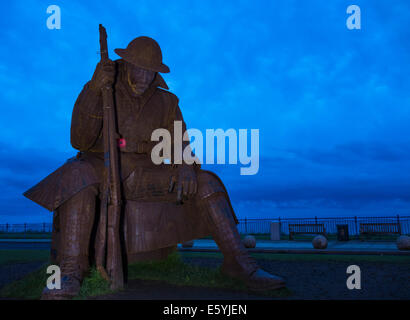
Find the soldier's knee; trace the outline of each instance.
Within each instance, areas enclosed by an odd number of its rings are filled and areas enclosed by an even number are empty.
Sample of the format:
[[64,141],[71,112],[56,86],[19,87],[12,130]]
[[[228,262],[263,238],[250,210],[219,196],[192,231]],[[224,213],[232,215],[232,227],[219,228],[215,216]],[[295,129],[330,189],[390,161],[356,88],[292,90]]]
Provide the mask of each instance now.
[[98,192],[98,185],[91,185],[81,190],[74,195],[69,199],[64,202],[56,211],[61,214],[65,212],[81,212],[85,215],[94,215],[94,214]]
[[217,194],[223,194],[227,196],[226,190],[222,182],[219,177],[215,174],[209,171],[203,171],[201,170],[197,176],[198,184],[198,193],[197,195],[199,199],[204,199],[208,198]]
[[204,208],[208,213],[211,208],[215,215],[227,216],[232,217],[237,225],[238,221],[234,212],[226,189],[220,178],[215,174],[209,171],[201,170],[198,174],[198,192],[197,197],[200,207]]
[[88,191],[88,186],[98,185],[100,180],[91,162],[79,159],[70,159],[66,163],[30,189],[25,192],[24,195],[31,200],[41,205],[51,211],[54,211],[76,195]]

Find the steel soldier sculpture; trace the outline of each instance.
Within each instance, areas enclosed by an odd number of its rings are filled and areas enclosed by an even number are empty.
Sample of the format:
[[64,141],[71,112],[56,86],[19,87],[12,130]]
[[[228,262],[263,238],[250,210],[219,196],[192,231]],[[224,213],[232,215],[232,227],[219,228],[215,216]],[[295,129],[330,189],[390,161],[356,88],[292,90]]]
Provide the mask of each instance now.
[[110,237],[110,223],[102,210],[107,174],[103,166],[110,164],[109,158],[104,160],[106,127],[103,96],[104,88],[112,88],[113,98],[116,114],[116,123],[110,123],[116,130],[118,145],[118,165],[122,206],[119,231],[121,246],[110,250],[121,250],[121,263],[164,258],[173,251],[178,243],[211,235],[225,257],[220,272],[229,276],[243,280],[251,290],[269,290],[285,287],[284,279],[263,271],[249,255],[242,243],[236,227],[237,221],[227,192],[221,180],[212,172],[203,170],[195,162],[192,166],[185,163],[178,165],[163,164],[155,165],[151,159],[151,150],[157,142],[151,142],[151,134],[155,129],[164,128],[173,134],[174,121],[182,121],[184,133],[186,128],[178,103],[178,98],[171,93],[160,73],[170,73],[169,67],[162,63],[162,52],[157,42],[151,38],[142,36],[131,41],[126,49],[114,49],[121,58],[115,61],[103,59],[97,66],[91,80],[85,84],[74,105],[71,126],[71,145],[80,152],[36,185],[24,193],[26,197],[53,212],[53,228],[51,258],[61,269],[63,287],[59,290],[44,289],[42,299],[63,299],[75,297],[79,292],[82,281],[91,263],[102,261],[101,248],[109,247],[109,239],[104,239],[104,233]]

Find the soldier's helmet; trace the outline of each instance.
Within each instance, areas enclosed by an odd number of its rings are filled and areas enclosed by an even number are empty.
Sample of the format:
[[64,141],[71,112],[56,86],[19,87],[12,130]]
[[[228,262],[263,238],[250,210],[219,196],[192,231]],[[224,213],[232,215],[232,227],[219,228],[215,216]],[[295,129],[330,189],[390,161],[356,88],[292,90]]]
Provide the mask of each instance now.
[[115,49],[114,51],[122,58],[126,61],[141,68],[157,72],[166,73],[170,72],[169,67],[162,63],[162,53],[160,47],[157,42],[153,39],[145,36],[141,36],[136,38],[129,43],[126,49]]

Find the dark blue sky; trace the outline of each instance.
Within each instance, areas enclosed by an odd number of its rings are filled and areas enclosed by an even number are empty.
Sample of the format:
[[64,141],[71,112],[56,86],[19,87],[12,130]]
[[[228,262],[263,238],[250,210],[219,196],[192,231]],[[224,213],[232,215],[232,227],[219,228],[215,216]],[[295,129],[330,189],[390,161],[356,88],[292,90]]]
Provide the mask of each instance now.
[[[3,4],[0,22],[0,87],[1,124],[0,139],[0,222],[35,222],[50,221],[51,215],[44,209],[24,198],[21,193],[76,154],[70,145],[69,134],[72,106],[84,83],[88,81],[99,58],[98,24],[103,23],[107,29],[110,58],[117,59],[112,49],[125,47],[136,36],[145,35],[155,38],[162,47],[164,60],[172,72],[164,76],[170,88],[180,99],[180,107],[190,128],[260,129],[260,170],[256,176],[239,176],[239,166],[211,166],[224,181],[231,195],[234,207],[240,217],[276,217],[410,214],[410,119],[409,76],[410,2],[404,0],[332,1],[142,1],[46,1],[18,0]],[[346,7],[354,3],[361,7],[362,30],[346,29]],[[47,30],[47,7],[52,4],[60,5],[62,18],[61,30]]]

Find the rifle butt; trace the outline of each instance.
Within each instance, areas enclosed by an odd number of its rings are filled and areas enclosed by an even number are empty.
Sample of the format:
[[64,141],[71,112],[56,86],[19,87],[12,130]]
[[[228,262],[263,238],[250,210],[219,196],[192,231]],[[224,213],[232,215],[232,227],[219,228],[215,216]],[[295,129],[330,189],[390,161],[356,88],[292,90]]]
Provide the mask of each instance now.
[[111,289],[113,290],[120,289],[124,287],[124,275],[123,266],[121,245],[121,241],[119,233],[120,225],[120,213],[121,207],[118,205],[110,205],[108,208],[108,217],[107,240],[107,256],[106,269],[111,280]]

